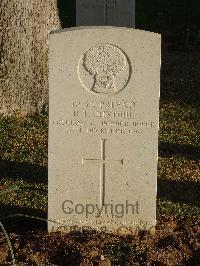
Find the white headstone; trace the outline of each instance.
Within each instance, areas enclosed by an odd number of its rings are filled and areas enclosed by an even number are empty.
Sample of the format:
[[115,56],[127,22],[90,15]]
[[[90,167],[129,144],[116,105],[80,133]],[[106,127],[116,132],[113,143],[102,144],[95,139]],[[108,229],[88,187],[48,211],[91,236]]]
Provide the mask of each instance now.
[[102,26],[104,25],[113,26],[130,27],[135,28],[135,0],[76,0],[76,26]]
[[131,233],[138,229],[153,229],[156,222],[156,200],[158,141],[159,109],[160,65],[160,35],[139,30],[109,27],[91,28],[77,28],[54,32],[50,37],[50,66],[49,133],[49,201],[48,218],[55,222],[49,222],[49,231],[56,230],[64,225],[68,229],[77,225],[79,229],[87,227],[110,232],[123,232]]

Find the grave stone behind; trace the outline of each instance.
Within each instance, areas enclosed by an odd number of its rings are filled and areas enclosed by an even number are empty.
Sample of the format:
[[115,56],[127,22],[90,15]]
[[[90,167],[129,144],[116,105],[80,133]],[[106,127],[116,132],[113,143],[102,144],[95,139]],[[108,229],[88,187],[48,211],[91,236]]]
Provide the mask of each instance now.
[[76,0],[76,26],[101,26],[106,25],[111,26],[130,27],[135,28],[135,0]]

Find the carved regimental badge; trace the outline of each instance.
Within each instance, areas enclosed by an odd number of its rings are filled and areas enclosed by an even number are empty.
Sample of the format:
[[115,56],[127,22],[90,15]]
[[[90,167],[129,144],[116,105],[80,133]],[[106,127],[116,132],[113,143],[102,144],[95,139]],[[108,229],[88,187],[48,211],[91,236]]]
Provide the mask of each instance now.
[[112,95],[117,93],[124,89],[127,84],[130,77],[130,66],[126,56],[122,50],[115,46],[110,44],[100,44],[92,47],[81,56],[78,67],[78,73],[80,81],[83,86],[86,90],[96,94]]

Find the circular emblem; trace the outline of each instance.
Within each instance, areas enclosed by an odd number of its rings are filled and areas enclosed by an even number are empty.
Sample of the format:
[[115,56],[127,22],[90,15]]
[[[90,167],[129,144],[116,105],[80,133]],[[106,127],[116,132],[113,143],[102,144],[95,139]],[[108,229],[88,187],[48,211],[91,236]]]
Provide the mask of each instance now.
[[117,93],[124,89],[127,84],[130,77],[130,66],[126,56],[122,50],[115,46],[110,44],[100,44],[92,47],[84,53],[81,57],[79,61],[78,70],[79,79],[83,87],[88,91],[93,93],[98,94],[112,95]]

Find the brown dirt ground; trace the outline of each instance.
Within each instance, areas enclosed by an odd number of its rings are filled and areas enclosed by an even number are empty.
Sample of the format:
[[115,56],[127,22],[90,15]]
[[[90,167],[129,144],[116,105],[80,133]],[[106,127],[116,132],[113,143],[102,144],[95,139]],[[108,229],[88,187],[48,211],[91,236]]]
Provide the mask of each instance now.
[[[17,265],[73,265],[103,265],[153,265],[157,266],[164,265],[200,265],[200,221],[196,216],[189,220],[186,218],[177,219],[165,216],[157,217],[158,221],[155,235],[152,235],[147,232],[141,232],[137,235],[125,236],[117,236],[103,233],[91,232],[74,232],[69,234],[59,233],[61,232],[48,234],[45,229],[31,230],[24,230],[24,225],[21,223],[21,230],[13,230],[9,235],[12,242],[17,263]],[[10,253],[3,233],[0,233],[0,265],[7,265],[11,260]]]

